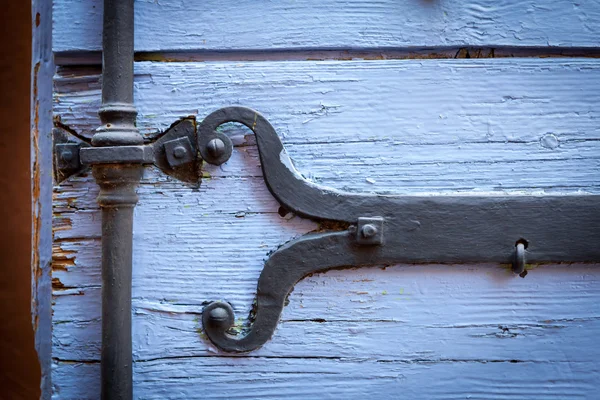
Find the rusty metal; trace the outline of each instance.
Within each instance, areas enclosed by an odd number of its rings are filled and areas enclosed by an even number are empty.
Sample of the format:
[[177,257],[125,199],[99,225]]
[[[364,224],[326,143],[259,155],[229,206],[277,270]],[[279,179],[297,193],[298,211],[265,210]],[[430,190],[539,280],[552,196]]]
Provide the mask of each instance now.
[[89,146],[89,143],[59,127],[53,128],[53,163],[54,181],[58,184],[73,175],[80,173],[86,167],[81,163],[80,156],[80,149]]
[[[216,346],[227,352],[247,352],[262,346],[273,334],[288,295],[297,281],[309,274],[335,268],[386,265],[401,263],[464,263],[491,262],[513,265],[514,271],[524,277],[526,253],[528,263],[563,262],[600,262],[600,196],[589,195],[567,196],[503,196],[499,197],[433,196],[391,196],[349,193],[323,187],[307,181],[297,172],[271,124],[256,111],[241,107],[229,107],[215,111],[205,118],[198,130],[198,147],[203,156],[209,153],[208,144],[219,135],[216,128],[227,122],[241,122],[255,133],[265,182],[271,193],[284,207],[300,216],[319,221],[337,221],[333,226],[349,226],[344,230],[307,234],[282,246],[267,259],[258,281],[257,295],[249,329],[236,336],[228,332],[235,319],[231,305],[223,301],[211,303],[204,308],[202,319],[205,333]],[[215,158],[216,163],[222,163],[224,158]]]
[[338,230],[307,234],[280,247],[267,259],[258,281],[256,304],[248,330],[236,335],[229,333],[235,319],[232,305],[222,301],[210,303],[203,309],[202,322],[206,335],[218,348],[230,352],[248,352],[261,346],[273,335],[288,295],[297,281],[309,274],[339,268],[407,263],[462,263],[489,262],[511,264],[514,273],[526,275],[526,258],[529,263],[560,262],[599,262],[600,255],[600,196],[589,195],[567,196],[502,196],[498,197],[432,196],[389,196],[338,191],[309,182],[298,173],[271,124],[256,111],[242,107],[222,108],[208,115],[197,128],[195,119],[187,118],[177,122],[154,143],[145,144],[135,125],[136,112],[133,102],[133,0],[104,0],[104,19],[102,107],[99,112],[102,124],[92,139],[90,148],[85,141],[58,141],[55,149],[57,174],[63,179],[87,163],[92,165],[94,175],[101,189],[98,202],[102,209],[102,274],[103,278],[102,325],[102,399],[132,399],[131,316],[131,281],[133,208],[137,202],[136,190],[141,179],[144,164],[154,164],[170,175],[187,182],[199,182],[200,157],[210,164],[221,165],[231,157],[233,146],[231,140],[217,128],[228,122],[242,123],[255,133],[265,182],[269,190],[284,208],[300,216],[317,221],[332,221]]
[[[158,167],[165,173],[187,183],[198,184],[200,177],[200,158],[198,153],[196,137],[196,123],[194,119],[190,118],[186,118],[177,122],[170,127],[152,146],[154,150],[154,164]],[[180,158],[176,154],[181,146],[185,151]]]
[[105,400],[123,399],[128,400],[133,398],[132,370],[131,305],[133,210],[138,200],[136,191],[142,177],[144,165],[153,163],[167,173],[189,182],[197,182],[199,178],[195,120],[189,119],[178,121],[153,144],[146,144],[135,125],[137,112],[133,103],[133,72],[134,0],[104,0],[102,105],[98,113],[102,124],[91,139],[92,147],[75,132],[65,132],[57,127],[55,134],[55,174],[57,183],[78,172],[87,165],[92,165],[92,173],[101,189],[97,201],[102,211],[102,338],[101,361],[101,397]]
[[102,210],[102,338],[101,361],[101,397],[105,400],[129,400],[133,398],[132,367],[131,308],[133,209],[138,200],[136,190],[143,173],[144,154],[143,139],[135,125],[136,111],[133,101],[134,0],[104,0],[103,38],[102,103],[99,113],[101,124],[92,138],[92,145],[97,148],[82,149],[82,159],[93,163],[93,174],[100,187],[100,193],[97,200]]

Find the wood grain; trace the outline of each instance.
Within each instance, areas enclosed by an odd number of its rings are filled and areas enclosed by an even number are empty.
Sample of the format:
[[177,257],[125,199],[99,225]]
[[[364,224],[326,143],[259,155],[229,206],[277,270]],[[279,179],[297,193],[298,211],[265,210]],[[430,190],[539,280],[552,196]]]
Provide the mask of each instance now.
[[[301,281],[292,293],[273,339],[256,352],[235,357],[221,353],[204,338],[199,321],[203,305],[212,300],[229,300],[236,312],[238,329],[245,325],[265,257],[284,242],[318,228],[317,224],[289,215],[283,217],[263,181],[253,135],[237,126],[224,129],[236,143],[231,161],[220,167],[204,166],[200,188],[177,182],[153,168],[146,169],[135,214],[134,239],[133,318],[136,398],[365,398],[494,398],[594,398],[600,373],[598,345],[600,272],[596,265],[534,265],[525,279],[514,276],[507,266],[477,265],[379,266],[314,275]],[[193,115],[199,119],[220,106],[242,104],[259,109],[275,125],[298,169],[310,180],[340,189],[401,194],[526,194],[599,192],[600,148],[597,106],[600,96],[600,62],[588,59],[396,61],[197,63],[137,63],[135,95],[140,114],[137,123],[148,139],[182,116]],[[75,176],[54,189],[54,251],[53,382],[55,399],[97,398],[99,381],[100,311],[100,216],[95,200],[98,189],[89,175]],[[98,123],[99,90],[97,69],[62,68],[56,78],[55,112],[69,128],[88,135]]]
[[[551,399],[595,399],[599,372],[596,364],[575,362],[563,363],[497,362],[382,362],[375,360],[337,359],[297,359],[193,357],[137,363],[134,368],[134,397],[146,399],[249,399],[313,398],[317,399],[362,398],[384,399],[404,397],[414,399],[483,399],[496,400],[532,398]],[[88,394],[99,387],[99,364],[88,364],[59,362],[55,364],[55,375],[66,385],[57,389],[56,399],[68,393],[79,399],[95,399]],[[188,377],[190,368],[197,372]]]
[[[595,47],[600,41],[600,5],[595,1],[553,0],[528,0],[524,1],[498,0],[397,1],[393,0],[365,1],[316,0],[304,1],[282,0],[274,2],[243,0],[228,4],[217,0],[199,2],[191,0],[170,1],[136,0],[136,28],[135,45],[137,51],[263,50],[292,49],[359,48],[399,48],[483,46]],[[63,0],[54,2],[54,52],[94,51],[101,50],[102,4],[100,0]]]
[[[593,59],[460,60],[303,62],[196,63],[136,63],[136,103],[139,111],[138,126],[149,138],[184,116],[193,115],[200,119],[215,109],[227,105],[243,104],[262,112],[275,126],[297,167],[307,178],[326,185],[350,190],[386,192],[398,194],[476,192],[514,193],[542,191],[559,193],[598,190],[600,128],[597,123],[600,113],[594,105],[600,101],[600,63]],[[56,81],[55,111],[64,123],[81,134],[90,135],[99,123],[96,114],[100,99],[97,70],[63,69]],[[238,128],[231,131],[240,147],[235,158],[221,168],[207,167],[206,172],[212,177],[259,177],[260,173],[253,137],[249,131]]]

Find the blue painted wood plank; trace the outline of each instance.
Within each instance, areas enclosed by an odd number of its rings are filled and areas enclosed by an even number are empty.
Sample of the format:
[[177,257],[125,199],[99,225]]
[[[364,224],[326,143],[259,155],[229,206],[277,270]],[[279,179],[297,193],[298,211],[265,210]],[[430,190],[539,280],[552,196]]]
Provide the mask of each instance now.
[[[138,0],[136,4],[136,51],[253,50],[347,48],[377,48],[490,46],[595,47],[600,46],[600,5],[597,1],[549,0],[447,0],[443,1],[349,0],[271,1],[241,0],[230,3],[216,0],[202,1],[187,0],[173,1]],[[101,50],[102,4],[101,0],[55,0],[54,5],[54,50],[58,52]]]

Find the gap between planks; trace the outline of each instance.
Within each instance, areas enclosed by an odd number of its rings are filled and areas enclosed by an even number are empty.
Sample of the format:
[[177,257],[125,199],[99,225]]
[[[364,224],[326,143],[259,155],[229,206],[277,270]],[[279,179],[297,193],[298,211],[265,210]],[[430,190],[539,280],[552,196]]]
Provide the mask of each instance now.
[[[175,50],[135,52],[135,61],[174,62],[233,61],[280,61],[375,60],[414,59],[449,59],[504,58],[554,58],[567,57],[600,58],[600,47],[425,47],[381,48],[345,48],[311,49],[273,49],[251,50],[204,50],[200,49],[180,51]],[[103,54],[99,51],[62,51],[54,53],[54,61],[56,66],[101,65]]]

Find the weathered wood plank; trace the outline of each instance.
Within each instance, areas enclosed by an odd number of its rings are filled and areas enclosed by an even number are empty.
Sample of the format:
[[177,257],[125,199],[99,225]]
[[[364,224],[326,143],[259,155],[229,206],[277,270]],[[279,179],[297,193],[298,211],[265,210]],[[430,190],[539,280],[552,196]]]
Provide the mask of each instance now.
[[[333,272],[308,278],[297,285],[273,339],[261,349],[252,353],[252,357],[347,357],[384,359],[451,360],[523,360],[540,362],[597,361],[600,351],[595,344],[600,322],[600,312],[594,309],[600,284],[600,275],[590,266],[548,266],[536,271],[526,280],[512,278],[505,269],[476,266],[433,266],[421,267],[399,266],[382,270],[365,268],[358,270]],[[169,299],[170,291],[165,290],[157,297],[157,287],[137,288],[134,303],[134,356],[137,361],[165,358],[217,355],[218,351],[203,336],[200,322],[201,302]],[[56,297],[54,340],[55,346],[54,357],[63,360],[99,360],[100,336],[100,292],[96,287],[76,290]],[[199,288],[198,292],[210,299],[220,295],[226,299],[230,288],[214,294],[210,288]],[[239,309],[240,325],[248,313],[248,304],[233,304]],[[217,282],[228,275],[216,273],[204,280]],[[81,309],[89,311],[82,316]]]
[[[532,398],[555,399],[594,399],[597,392],[596,383],[600,377],[597,365],[577,362],[561,363],[499,362],[417,362],[344,359],[311,359],[231,358],[200,357],[135,363],[134,394],[136,398],[153,399],[279,399],[283,398],[298,399],[316,398],[321,399],[384,399],[404,397],[412,399],[463,399],[467,398],[496,400]],[[93,393],[99,389],[99,364],[59,363],[54,366],[55,375],[61,383],[57,385],[55,399],[97,399]],[[188,377],[189,368],[197,372]]]
[[[199,2],[190,0],[174,2],[168,1],[136,0],[136,30],[135,43],[137,51],[210,50],[255,49],[259,50],[329,48],[378,48],[458,46],[560,46],[593,47],[600,43],[600,5],[594,1],[581,2],[570,0],[539,1],[482,0],[430,2],[385,0],[377,1],[354,0],[350,1],[330,0],[258,2],[251,0],[243,0],[228,4],[215,0]],[[98,0],[62,0],[54,2],[54,52],[101,50],[102,2]]]
[[[404,393],[411,398],[566,398],[592,398],[600,372],[595,338],[600,327],[597,299],[600,287],[600,270],[594,265],[548,265],[533,269],[525,279],[517,278],[504,266],[398,266],[329,272],[308,277],[295,287],[274,338],[254,354],[225,358],[204,339],[198,319],[204,303],[221,298],[231,302],[241,325],[250,311],[264,258],[282,243],[317,228],[317,224],[291,216],[279,216],[279,206],[265,187],[252,135],[240,128],[227,128],[237,146],[230,161],[222,167],[206,166],[199,189],[174,181],[153,168],[146,169],[135,214],[133,304],[136,398],[258,398],[305,397],[388,398]],[[600,148],[597,104],[600,99],[600,63],[593,60],[518,60],[477,61],[347,62],[137,64],[136,101],[140,109],[139,127],[149,136],[187,114],[201,117],[221,105],[244,104],[262,111],[273,122],[300,171],[314,181],[341,189],[398,193],[498,194],[599,192]],[[55,190],[53,347],[55,399],[97,398],[99,380],[100,306],[100,218],[95,200],[98,191],[90,176],[73,177]],[[99,91],[97,71],[62,70],[56,80],[55,111],[70,128],[89,133],[96,126]]]
[[[183,116],[196,115],[201,118],[220,106],[242,104],[260,110],[274,124],[300,171],[310,178],[330,186],[356,190],[400,193],[545,190],[550,191],[597,191],[600,150],[599,112],[595,106],[600,100],[600,62],[592,60],[518,60],[451,61],[427,60],[420,62],[393,61],[349,62],[190,63],[183,64],[137,63],[136,100],[140,111],[139,126],[149,137]],[[65,124],[83,134],[90,134],[98,123],[95,111],[100,104],[98,78],[95,72],[76,74],[70,70],[63,70],[56,83],[56,113]],[[232,133],[239,136],[238,144],[243,146],[226,166],[206,169],[211,176],[259,176],[258,157],[245,131],[239,129]],[[363,179],[351,178],[359,169]]]
[[[242,104],[260,111],[271,121],[286,143],[334,143],[390,140],[407,144],[434,144],[476,142],[539,141],[543,134],[567,135],[565,139],[600,138],[600,130],[595,123],[598,113],[595,103],[600,99],[599,89],[600,61],[589,59],[482,59],[478,60],[418,60],[352,61],[159,63],[145,62],[136,63],[135,94],[139,129],[149,137],[185,116],[196,115],[200,119],[215,109],[227,105]],[[55,112],[63,122],[84,135],[91,136],[99,122],[96,110],[100,103],[99,70],[62,68],[55,80]]]
[[[44,0],[31,0],[30,5],[31,54],[30,131],[30,139],[31,209],[31,319],[35,333],[35,349],[37,353],[41,372],[40,397],[45,399],[49,397],[52,391],[51,378],[52,372],[51,365],[52,337],[51,271],[53,239],[52,234],[52,170],[53,166],[52,137],[49,133],[52,129],[53,89],[52,77],[55,71],[52,54],[52,3]],[[5,10],[9,18],[17,15],[13,6]],[[6,46],[4,50],[8,57],[14,57]],[[19,46],[26,37],[12,43]],[[9,135],[17,135],[14,130],[10,129]],[[11,209],[10,205],[4,204],[5,209]],[[4,187],[5,192],[10,192],[10,188]],[[3,225],[11,225],[5,219]],[[16,285],[15,281],[11,279],[11,284]],[[13,31],[11,35],[20,35]],[[11,170],[8,174],[17,173]],[[12,262],[13,269],[17,264]]]

